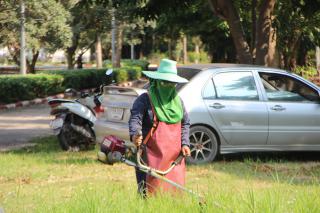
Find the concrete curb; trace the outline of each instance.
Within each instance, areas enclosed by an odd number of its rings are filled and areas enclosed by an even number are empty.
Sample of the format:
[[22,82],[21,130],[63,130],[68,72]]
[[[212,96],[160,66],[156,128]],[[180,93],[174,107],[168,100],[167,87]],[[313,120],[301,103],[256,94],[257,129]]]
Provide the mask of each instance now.
[[[37,98],[32,100],[26,101],[21,101],[14,103],[4,105],[0,105],[0,111],[6,110],[13,109],[20,107],[28,106],[33,105],[39,104],[43,104],[48,102],[48,100],[58,98],[60,99],[65,98],[65,94],[64,93],[60,93],[53,96],[51,96],[44,98]],[[133,82],[126,82],[116,85],[118,86],[125,87],[129,87],[133,86]],[[88,93],[92,92],[97,88],[92,88],[88,89],[85,89],[78,92],[77,91],[77,95],[81,95],[79,94],[83,92],[88,92]]]

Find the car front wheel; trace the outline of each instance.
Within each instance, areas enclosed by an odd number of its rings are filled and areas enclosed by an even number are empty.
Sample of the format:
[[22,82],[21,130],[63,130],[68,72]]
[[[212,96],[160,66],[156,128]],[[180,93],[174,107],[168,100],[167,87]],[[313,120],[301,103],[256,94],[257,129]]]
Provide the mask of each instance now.
[[209,128],[202,126],[195,126],[190,128],[190,132],[189,136],[190,142],[191,157],[187,158],[187,162],[191,164],[202,164],[207,163],[212,161],[217,157],[218,153],[219,144],[216,136]]

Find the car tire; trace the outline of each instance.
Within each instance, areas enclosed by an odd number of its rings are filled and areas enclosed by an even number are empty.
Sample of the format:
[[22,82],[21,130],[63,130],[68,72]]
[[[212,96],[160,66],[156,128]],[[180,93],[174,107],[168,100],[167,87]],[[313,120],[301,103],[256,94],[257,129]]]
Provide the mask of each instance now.
[[214,160],[217,156],[219,152],[219,145],[218,140],[215,134],[208,128],[204,126],[194,126],[190,128],[190,135],[189,133],[190,144],[191,156],[187,159],[187,163],[194,164],[201,164],[208,163]]

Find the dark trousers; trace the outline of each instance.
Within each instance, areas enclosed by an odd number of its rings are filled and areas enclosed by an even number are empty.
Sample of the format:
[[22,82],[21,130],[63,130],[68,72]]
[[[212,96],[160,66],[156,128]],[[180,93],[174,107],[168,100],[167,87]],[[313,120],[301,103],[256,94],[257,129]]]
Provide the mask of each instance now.
[[143,172],[136,168],[135,169],[136,177],[138,189],[138,193],[144,198],[146,197],[146,173]]

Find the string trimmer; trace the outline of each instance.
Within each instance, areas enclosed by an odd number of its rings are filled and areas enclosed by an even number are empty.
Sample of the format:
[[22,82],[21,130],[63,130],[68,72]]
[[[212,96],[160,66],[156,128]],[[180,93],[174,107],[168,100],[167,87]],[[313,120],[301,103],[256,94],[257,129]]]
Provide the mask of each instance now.
[[[141,158],[141,153],[140,149],[135,146],[132,142],[125,141],[111,135],[112,136],[106,136],[103,141],[101,145],[100,151],[98,153],[98,159],[102,162],[111,165],[118,162],[121,162],[136,168],[145,173],[168,183],[173,186],[181,190],[191,194],[195,196],[202,202],[203,200],[201,196],[188,189],[173,181],[165,177],[164,175],[168,174],[175,166],[181,162],[184,156],[180,154],[174,162],[170,166],[167,170],[163,171],[152,168],[146,165]],[[136,156],[136,163],[130,160],[135,154]]]

